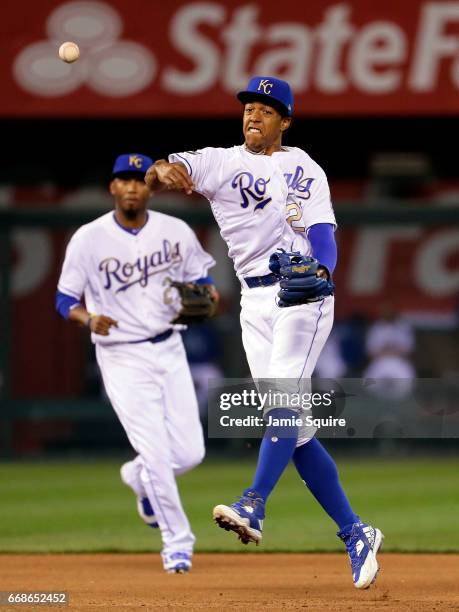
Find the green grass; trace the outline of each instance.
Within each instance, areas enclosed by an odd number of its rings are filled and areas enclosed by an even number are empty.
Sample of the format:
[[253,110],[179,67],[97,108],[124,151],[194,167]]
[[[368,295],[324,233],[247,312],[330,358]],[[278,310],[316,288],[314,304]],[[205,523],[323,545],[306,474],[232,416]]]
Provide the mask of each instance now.
[[[119,464],[111,460],[85,463],[0,463],[0,552],[44,552],[151,551],[160,549],[159,533],[143,525],[135,512],[134,495],[119,481]],[[400,551],[459,551],[459,460],[425,460],[371,461],[363,459],[339,462],[342,481],[355,509],[367,521],[380,527],[386,533],[385,550]],[[324,551],[341,550],[341,545],[335,535],[336,527],[315,501],[299,479],[294,469],[289,468],[270,499],[262,547],[243,547],[234,536],[216,528],[211,521],[211,508],[218,503],[229,503],[249,483],[255,463],[220,463],[209,461],[178,479],[184,505],[197,538],[197,551]]]

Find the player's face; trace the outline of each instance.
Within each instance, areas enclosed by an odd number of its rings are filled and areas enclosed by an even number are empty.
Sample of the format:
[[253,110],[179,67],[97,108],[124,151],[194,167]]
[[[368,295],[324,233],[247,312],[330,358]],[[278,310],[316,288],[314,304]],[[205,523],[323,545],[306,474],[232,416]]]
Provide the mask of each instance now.
[[139,213],[143,213],[146,209],[148,200],[151,196],[151,192],[145,183],[142,176],[140,175],[133,177],[114,178],[110,184],[110,193],[114,196],[115,200],[116,208],[129,218],[135,218]]
[[282,134],[290,125],[291,119],[287,117],[282,117],[278,111],[272,107],[260,102],[245,103],[243,121],[243,132],[246,144],[249,149],[255,152],[265,150],[268,154],[280,148]]

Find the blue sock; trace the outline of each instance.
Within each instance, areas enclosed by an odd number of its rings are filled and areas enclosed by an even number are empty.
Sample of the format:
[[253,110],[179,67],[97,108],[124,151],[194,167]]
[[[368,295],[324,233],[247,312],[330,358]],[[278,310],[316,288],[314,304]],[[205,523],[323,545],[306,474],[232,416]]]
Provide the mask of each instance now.
[[[298,425],[277,426],[272,425],[267,427],[265,434],[260,446],[258,461],[255,476],[251,489],[255,490],[266,501],[292,457],[296,446],[298,434]],[[281,408],[272,410],[266,415],[277,419],[282,418],[293,418],[297,417],[297,412],[288,409]]]
[[299,474],[311,492],[330,517],[336,522],[340,529],[359,521],[359,517],[354,513],[340,483],[335,462],[326,450],[317,439],[313,439],[296,449],[293,455],[293,460]]

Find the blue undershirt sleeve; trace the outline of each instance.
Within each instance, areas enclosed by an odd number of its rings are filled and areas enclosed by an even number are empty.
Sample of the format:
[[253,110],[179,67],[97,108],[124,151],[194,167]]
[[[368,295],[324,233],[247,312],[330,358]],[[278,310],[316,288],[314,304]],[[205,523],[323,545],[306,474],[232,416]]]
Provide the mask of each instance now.
[[331,276],[335,268],[337,261],[337,247],[334,235],[334,227],[332,224],[324,223],[320,223],[311,226],[308,231],[308,236],[312,249],[313,256],[324,266],[325,265]]
[[80,301],[72,296],[63,293],[58,290],[56,293],[56,297],[55,306],[57,311],[66,321],[69,317],[70,310],[73,306],[80,305]]

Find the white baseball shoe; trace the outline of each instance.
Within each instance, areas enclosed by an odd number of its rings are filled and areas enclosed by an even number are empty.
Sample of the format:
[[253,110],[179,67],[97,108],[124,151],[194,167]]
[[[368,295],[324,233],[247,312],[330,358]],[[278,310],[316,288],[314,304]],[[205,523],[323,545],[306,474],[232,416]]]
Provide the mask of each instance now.
[[192,555],[188,553],[182,552],[176,552],[169,555],[163,555],[163,562],[164,568],[167,573],[174,574],[187,574],[191,570],[192,564]]
[[133,461],[129,461],[122,465],[120,470],[121,480],[135,493],[137,500],[137,510],[140,517],[147,525],[153,528],[158,528],[159,526],[154,511],[148,498],[140,482],[140,470],[138,465]]

